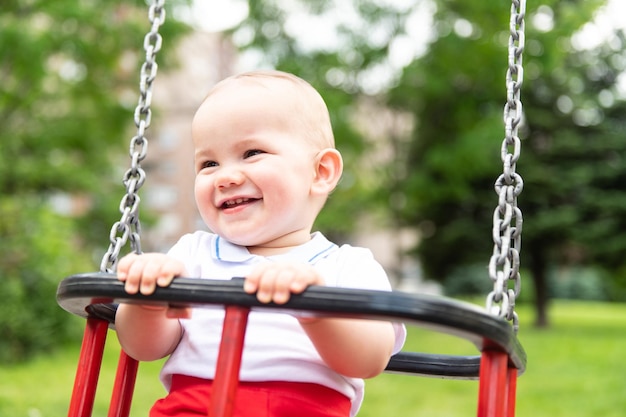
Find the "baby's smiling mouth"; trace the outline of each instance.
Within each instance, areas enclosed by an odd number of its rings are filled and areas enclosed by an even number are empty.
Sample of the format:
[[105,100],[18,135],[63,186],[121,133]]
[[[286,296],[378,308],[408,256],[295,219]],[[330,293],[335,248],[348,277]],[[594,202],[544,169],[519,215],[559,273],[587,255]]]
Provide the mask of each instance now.
[[237,199],[228,200],[222,203],[220,207],[220,208],[224,209],[233,208],[242,205],[248,204],[252,202],[256,201],[259,199],[251,198],[235,198]]

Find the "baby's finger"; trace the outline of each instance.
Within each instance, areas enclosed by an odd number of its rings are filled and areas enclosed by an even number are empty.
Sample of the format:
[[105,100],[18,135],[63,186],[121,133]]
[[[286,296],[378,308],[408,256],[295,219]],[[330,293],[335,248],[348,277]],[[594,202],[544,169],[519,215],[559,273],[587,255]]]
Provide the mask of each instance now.
[[134,252],[125,256],[120,259],[117,265],[117,276],[119,281],[125,281],[127,277],[128,270],[132,264],[135,260],[137,256]]
[[127,270],[125,282],[126,282],[125,287],[126,291],[132,294],[139,292],[143,294],[150,294],[154,289],[154,277],[146,276],[145,272],[146,264],[146,256],[137,256]]
[[144,265],[141,257],[137,256],[132,256],[134,257],[124,258],[128,261],[128,265],[124,265],[125,271],[121,273],[123,278],[121,280],[125,282],[125,291],[130,294],[135,294],[139,292],[142,281],[143,269]]
[[297,278],[293,271],[289,269],[278,271],[278,272],[274,281],[273,288],[273,292],[272,301],[278,304],[282,304],[286,303],[289,299],[291,294],[291,289],[292,285]]
[[250,273],[246,275],[244,283],[244,291],[249,294],[253,294],[253,293],[257,292],[259,285],[260,280],[262,276],[263,276],[269,265],[270,264],[262,264],[255,267]]
[[275,284],[277,278],[278,270],[271,268],[266,268],[263,272],[262,276],[260,276],[258,283],[258,287],[256,292],[257,298],[260,302],[264,303],[268,303],[272,301],[274,292]]
[[295,294],[299,294],[303,292],[310,285],[308,281],[300,279],[290,281],[288,290],[292,293]]
[[156,283],[161,274],[161,264],[157,262],[151,261],[150,257],[146,257],[142,259],[142,272],[140,288],[140,292],[145,295],[152,294],[156,288]]
[[170,259],[160,266],[160,272],[157,279],[157,284],[162,287],[166,287],[172,282],[175,277],[181,276],[184,272],[184,265],[180,262],[174,259]]

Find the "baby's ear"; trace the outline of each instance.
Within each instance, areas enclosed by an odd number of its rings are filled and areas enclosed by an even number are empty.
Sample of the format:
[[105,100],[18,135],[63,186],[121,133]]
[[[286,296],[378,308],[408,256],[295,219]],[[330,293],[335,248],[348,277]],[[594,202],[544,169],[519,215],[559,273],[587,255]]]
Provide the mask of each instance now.
[[333,148],[327,148],[320,151],[316,157],[315,170],[315,177],[312,185],[311,192],[318,195],[328,195],[336,186],[342,174],[343,168],[343,162],[342,157],[339,151]]

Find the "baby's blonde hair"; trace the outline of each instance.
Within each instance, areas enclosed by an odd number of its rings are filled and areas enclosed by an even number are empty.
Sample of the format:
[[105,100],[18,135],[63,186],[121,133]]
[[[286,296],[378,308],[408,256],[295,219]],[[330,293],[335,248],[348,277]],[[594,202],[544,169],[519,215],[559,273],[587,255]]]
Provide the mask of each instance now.
[[321,149],[326,148],[335,148],[335,143],[328,109],[322,97],[316,89],[309,83],[301,78],[286,72],[274,70],[255,70],[241,73],[234,75],[223,80],[216,84],[207,96],[207,98],[222,87],[235,80],[244,79],[249,79],[263,83],[268,80],[288,82],[299,91],[294,96],[295,98],[293,111],[295,116],[300,123],[305,136],[312,144]]

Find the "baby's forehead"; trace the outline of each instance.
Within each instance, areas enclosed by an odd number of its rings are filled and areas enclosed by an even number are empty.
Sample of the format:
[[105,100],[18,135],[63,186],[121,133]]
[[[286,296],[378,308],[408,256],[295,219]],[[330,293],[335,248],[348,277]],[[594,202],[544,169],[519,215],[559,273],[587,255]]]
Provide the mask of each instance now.
[[261,104],[266,111],[274,111],[289,119],[291,124],[304,132],[307,137],[317,146],[328,147],[334,147],[334,141],[327,108],[321,95],[309,84],[305,81],[289,74],[277,72],[256,72],[240,74],[223,80],[214,86],[201,107],[208,105],[207,110],[216,106],[223,108],[223,104],[233,105],[242,111],[254,111]]

